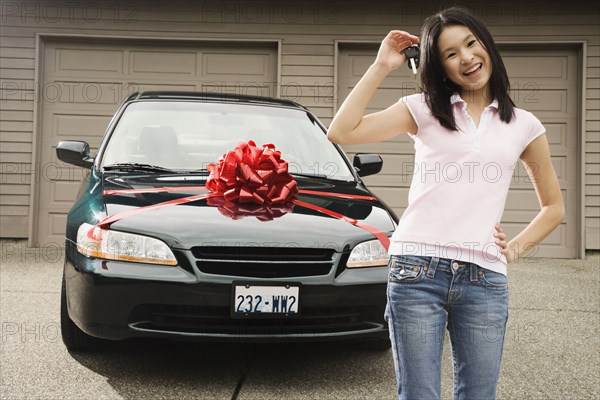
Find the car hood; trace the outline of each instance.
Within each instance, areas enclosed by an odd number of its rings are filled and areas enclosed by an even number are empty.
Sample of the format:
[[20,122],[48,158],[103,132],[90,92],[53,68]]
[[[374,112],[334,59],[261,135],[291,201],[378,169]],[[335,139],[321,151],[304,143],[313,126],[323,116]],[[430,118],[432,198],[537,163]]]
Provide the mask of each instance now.
[[[244,207],[235,213],[204,199],[133,214],[111,224],[111,229],[121,231],[143,234],[161,239],[173,248],[188,249],[195,246],[210,246],[309,247],[332,248],[338,251],[348,250],[359,242],[375,238],[371,233],[342,219],[329,216],[317,211],[295,204],[289,206],[288,212],[275,210],[275,218],[269,219],[264,209],[255,209],[251,212],[263,215],[262,220],[250,215],[244,215]],[[108,215],[142,208],[164,202],[209,192],[205,190],[194,190],[193,187],[202,187],[205,183],[206,176],[180,175],[176,176],[156,175],[106,174],[103,178],[103,191],[115,190],[171,188],[169,191],[155,192],[105,194],[103,198]],[[295,199],[327,209],[369,225],[390,236],[396,225],[385,205],[379,201],[339,198],[321,195],[298,194]],[[358,183],[339,181],[296,178],[299,189],[364,196],[372,194]]]

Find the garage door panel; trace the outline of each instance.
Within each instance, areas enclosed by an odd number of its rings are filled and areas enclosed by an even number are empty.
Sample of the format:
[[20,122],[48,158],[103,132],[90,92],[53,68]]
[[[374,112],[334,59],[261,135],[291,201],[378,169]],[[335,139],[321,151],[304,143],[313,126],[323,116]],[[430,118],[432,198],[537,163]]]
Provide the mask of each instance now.
[[548,141],[549,145],[559,147],[565,147],[567,144],[567,125],[565,122],[557,123],[551,123],[545,122],[544,126],[546,129],[546,134]]
[[566,81],[564,82],[558,82],[554,80],[535,78],[522,78],[518,79],[510,80],[511,88],[511,97],[517,97],[515,92],[520,90],[524,92],[524,96],[531,92],[536,93],[539,91],[549,90],[553,90],[557,91],[564,90],[568,91],[571,86],[571,82]]
[[60,213],[52,212],[48,214],[48,226],[50,227],[49,234],[50,241],[56,243],[64,242],[64,231],[66,224],[66,213]]
[[355,51],[350,50],[343,55],[348,58],[348,62],[340,65],[349,67],[349,73],[348,75],[352,78],[356,78],[360,79],[365,72],[371,65],[373,62],[373,57],[369,50],[366,50],[370,53],[365,55],[363,51]]
[[258,75],[267,78],[270,76],[269,65],[269,54],[237,54],[210,52],[206,52],[203,57],[203,75],[209,78],[213,78],[225,76],[230,77],[234,75],[241,77],[249,77],[254,80]]
[[72,206],[73,200],[77,195],[79,188],[79,182],[67,181],[55,181],[53,185],[52,184],[51,198],[53,202],[61,202],[66,203],[67,206]]
[[[174,46],[170,44],[120,42],[88,43],[77,41],[50,41],[45,44],[42,87],[44,94],[41,98],[41,132],[39,136],[40,158],[35,162],[38,166],[36,198],[38,206],[33,217],[35,228],[32,237],[33,243],[63,242],[66,216],[78,191],[79,183],[86,174],[85,169],[61,163],[56,156],[56,144],[61,140],[83,140],[89,143],[92,157],[96,155],[104,133],[114,113],[125,98],[135,91],[163,90],[178,91],[197,91],[208,81],[216,93],[228,92],[223,83],[237,82],[231,93],[240,93],[240,82],[257,86],[266,95],[274,95],[273,87],[277,77],[277,55],[274,45],[250,46],[243,49],[226,44]],[[11,130],[17,131],[18,125]]]
[[77,48],[56,48],[54,53],[55,57],[54,71],[60,73],[66,73],[70,74],[83,72],[88,77],[90,72],[99,72],[122,73],[125,54],[124,50],[112,50]]
[[530,190],[520,189],[518,190],[511,190],[507,198],[506,205],[508,209],[515,210],[534,210],[539,209],[539,203],[536,194]]
[[195,75],[196,70],[197,52],[149,51],[129,51],[129,73],[143,76],[150,73],[153,77],[163,75],[168,78],[172,75],[184,75],[191,76]]
[[[537,255],[548,257],[577,257],[577,219],[578,195],[577,180],[578,172],[577,147],[578,61],[576,50],[542,48],[535,46],[509,48],[505,45],[501,52],[511,81],[511,95],[517,106],[533,113],[544,124],[552,156],[552,163],[559,179],[567,213],[560,227],[544,240]],[[347,146],[342,146],[347,153],[366,152],[377,152],[384,156],[384,167],[381,174],[364,178],[365,183],[376,193],[381,193],[383,198],[400,216],[407,205],[408,186],[412,177],[411,171],[403,167],[408,157],[414,154],[413,142],[407,135],[403,134],[385,142]],[[514,236],[520,232],[539,212],[539,206],[533,185],[522,164],[519,160],[514,167],[514,171],[502,221],[504,229]],[[340,46],[338,61],[339,106],[372,63],[377,53],[377,45]],[[402,97],[417,92],[418,85],[407,68],[402,67],[384,80],[369,104],[367,114],[385,109]]]
[[54,104],[67,103],[78,105],[90,105],[94,106],[101,105],[114,105],[120,103],[123,98],[137,90],[136,83],[132,83],[112,82],[105,79],[83,80],[81,79],[75,80],[69,77],[66,79],[57,79],[52,82],[45,85],[42,90],[43,100],[47,102],[50,107]]
[[527,110],[535,114],[538,111],[543,111],[563,114],[566,116],[568,111],[567,106],[567,91],[563,89],[547,90],[532,89],[530,90],[517,90],[513,91],[512,97],[517,107]]
[[546,56],[533,57],[513,56],[503,56],[503,61],[505,65],[508,75],[511,79],[526,78],[533,78],[537,79],[544,78],[550,78],[553,80],[566,80],[568,75],[568,57],[563,55],[550,55]]
[[85,138],[98,138],[99,135],[103,135],[108,124],[112,116],[102,115],[89,115],[59,114],[54,114],[54,131],[58,137],[63,138],[66,140],[85,140]]

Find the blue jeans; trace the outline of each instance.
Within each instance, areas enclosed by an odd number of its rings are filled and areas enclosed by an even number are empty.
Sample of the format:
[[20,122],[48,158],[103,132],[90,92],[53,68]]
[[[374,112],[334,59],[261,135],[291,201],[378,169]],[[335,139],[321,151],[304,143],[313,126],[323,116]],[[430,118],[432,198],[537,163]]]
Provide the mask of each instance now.
[[389,323],[399,399],[430,400],[441,399],[441,363],[445,327],[449,332],[454,368],[454,399],[494,400],[500,368],[508,311],[508,288],[506,276],[483,268],[473,263],[443,258],[408,255],[392,255],[389,261],[389,276],[387,294],[388,302],[384,316]]

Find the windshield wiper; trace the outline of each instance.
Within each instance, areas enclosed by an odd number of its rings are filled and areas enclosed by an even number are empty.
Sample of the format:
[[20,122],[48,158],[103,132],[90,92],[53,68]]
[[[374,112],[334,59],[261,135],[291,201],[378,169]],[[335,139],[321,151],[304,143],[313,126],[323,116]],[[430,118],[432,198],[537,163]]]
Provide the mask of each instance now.
[[104,166],[103,169],[107,171],[110,170],[134,170],[154,172],[168,172],[172,173],[177,171],[171,169],[159,166],[141,163],[117,163]]
[[290,175],[315,179],[322,180],[328,180],[346,182],[353,182],[354,180],[355,179],[350,179],[350,180],[335,178],[322,174],[314,174],[302,173],[294,172],[290,172],[289,171]]
[[320,174],[313,174],[294,172],[290,172],[289,171],[290,175],[304,177],[320,179],[334,180],[336,179],[331,178],[326,175]]

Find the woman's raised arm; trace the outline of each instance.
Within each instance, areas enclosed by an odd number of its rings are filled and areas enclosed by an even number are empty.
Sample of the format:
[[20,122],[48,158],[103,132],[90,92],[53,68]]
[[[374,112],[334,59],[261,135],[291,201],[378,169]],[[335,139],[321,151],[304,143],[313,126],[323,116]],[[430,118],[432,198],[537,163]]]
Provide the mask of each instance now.
[[403,31],[393,30],[383,39],[375,61],[350,93],[336,114],[329,128],[327,136],[330,141],[340,144],[351,144],[381,141],[407,131],[416,134],[417,126],[408,109],[404,103],[398,102],[392,105],[385,110],[364,116],[365,109],[378,87],[388,74],[402,65],[407,61],[402,51],[413,44],[418,43],[419,39],[415,36]]

